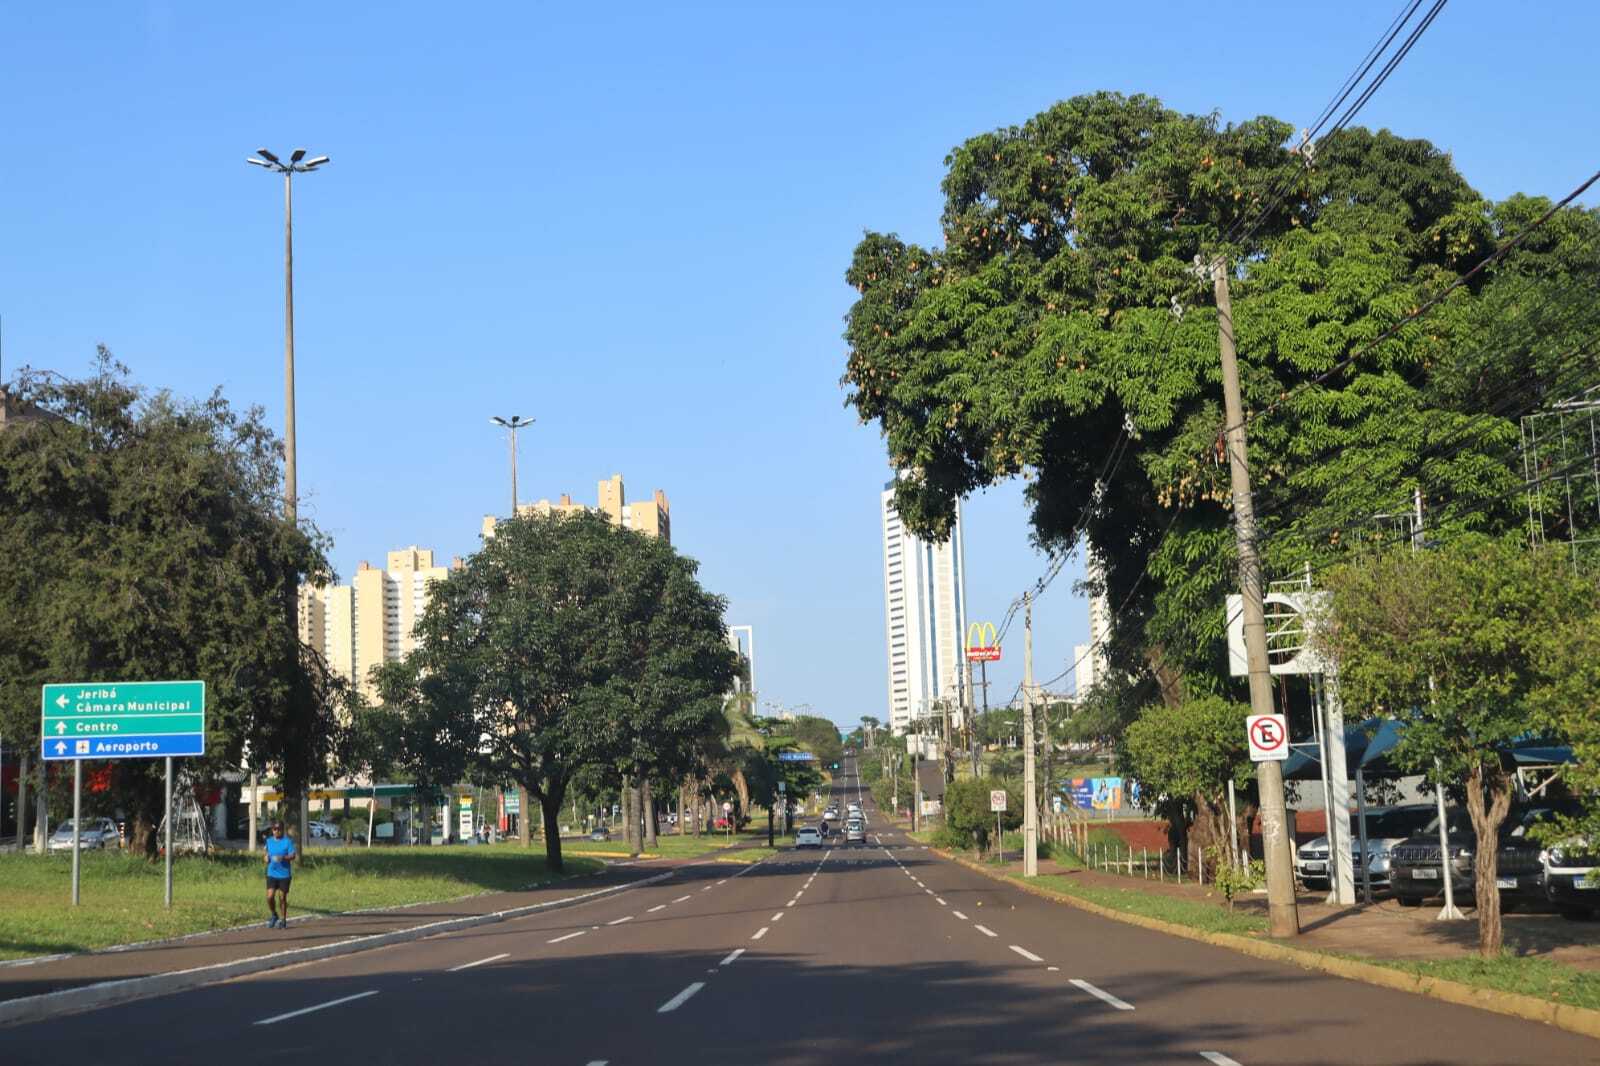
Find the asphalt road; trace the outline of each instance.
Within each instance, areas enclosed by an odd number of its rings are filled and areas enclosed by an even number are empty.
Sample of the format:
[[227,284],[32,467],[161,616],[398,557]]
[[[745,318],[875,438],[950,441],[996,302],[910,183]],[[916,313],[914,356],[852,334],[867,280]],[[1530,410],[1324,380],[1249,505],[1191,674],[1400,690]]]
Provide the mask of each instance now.
[[[1504,1017],[1308,973],[1117,923],[1030,896],[938,859],[876,819],[866,794],[869,845],[782,853],[751,868],[711,862],[683,868],[670,880],[564,910],[0,1032],[0,1063],[327,1063],[740,1064],[765,1063],[1050,1064],[1555,1063],[1600,1062],[1600,1042]],[[854,799],[857,782],[848,763],[835,788]]]

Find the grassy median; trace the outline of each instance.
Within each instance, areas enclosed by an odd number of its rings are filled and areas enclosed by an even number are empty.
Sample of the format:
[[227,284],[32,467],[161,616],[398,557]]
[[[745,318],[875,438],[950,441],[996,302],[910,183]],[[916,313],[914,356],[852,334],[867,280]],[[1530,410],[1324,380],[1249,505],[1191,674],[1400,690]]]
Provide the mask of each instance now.
[[[207,858],[185,856],[174,861],[174,903],[170,911],[163,906],[163,865],[120,852],[87,852],[82,855],[81,907],[70,907],[70,854],[0,854],[0,959],[92,949],[264,921],[266,914],[261,854],[227,853]],[[481,892],[514,890],[551,879],[542,851],[505,845],[412,847],[313,851],[295,869],[290,916],[432,902]],[[599,861],[573,856],[562,877],[578,876],[601,868]]]

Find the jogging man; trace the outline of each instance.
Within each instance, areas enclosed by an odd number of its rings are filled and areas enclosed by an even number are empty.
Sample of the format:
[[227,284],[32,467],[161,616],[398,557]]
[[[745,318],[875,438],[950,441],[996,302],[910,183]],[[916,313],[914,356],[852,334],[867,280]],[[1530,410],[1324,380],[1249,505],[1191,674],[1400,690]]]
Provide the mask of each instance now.
[[273,821],[265,847],[267,901],[269,912],[268,928],[287,928],[287,901],[292,875],[292,864],[298,854],[293,839],[286,836],[282,821]]

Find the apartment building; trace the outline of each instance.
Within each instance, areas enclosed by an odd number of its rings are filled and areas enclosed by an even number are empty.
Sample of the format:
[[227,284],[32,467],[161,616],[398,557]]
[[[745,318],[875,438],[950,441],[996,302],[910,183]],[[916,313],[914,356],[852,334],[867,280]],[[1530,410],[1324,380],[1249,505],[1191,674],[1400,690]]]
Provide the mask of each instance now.
[[888,694],[887,720],[894,736],[906,733],[913,719],[933,715],[938,700],[950,700],[952,727],[959,725],[963,692],[962,641],[966,626],[962,520],[959,502],[950,538],[939,545],[919,540],[904,527],[894,505],[894,482],[888,483],[881,494]]
[[[627,503],[622,475],[617,474],[599,482],[597,488],[597,505],[593,508],[574,502],[569,494],[564,494],[554,503],[546,499],[517,506],[518,516],[535,515],[545,517],[554,514],[564,515],[587,510],[596,510],[604,514],[615,524],[623,528],[632,529],[671,542],[670,504],[663,490],[655,489],[652,499],[633,503]],[[486,539],[492,536],[498,520],[495,516],[485,515],[482,522],[481,535]]]
[[300,601],[300,630],[302,640],[322,652],[332,670],[354,683],[368,700],[377,699],[370,675],[374,666],[399,659],[416,649],[414,628],[426,608],[430,585],[448,576],[448,568],[435,565],[433,551],[413,546],[389,552],[382,570],[362,560],[348,584],[321,587],[303,586]]

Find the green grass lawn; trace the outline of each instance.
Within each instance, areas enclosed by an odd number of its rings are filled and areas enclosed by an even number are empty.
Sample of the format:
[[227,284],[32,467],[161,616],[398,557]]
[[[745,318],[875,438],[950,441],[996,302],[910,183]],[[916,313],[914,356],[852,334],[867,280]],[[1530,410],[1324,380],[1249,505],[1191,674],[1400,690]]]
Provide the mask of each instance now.
[[1600,973],[1578,969],[1542,958],[1505,955],[1498,959],[1488,960],[1476,957],[1418,962],[1379,959],[1359,956],[1348,957],[1406,972],[1455,981],[1473,986],[1520,994],[1577,1007],[1600,1009]]
[[[89,852],[82,855],[81,907],[70,907],[70,854],[0,854],[0,959],[91,949],[247,924],[265,920],[264,872],[260,854],[226,853],[209,858],[181,857],[174,862],[173,908],[163,907],[163,865],[119,852]],[[314,851],[296,868],[290,914],[328,913],[442,900],[481,892],[514,890],[551,879],[540,847],[527,852],[513,845],[409,847]],[[599,861],[575,857],[566,862],[565,876],[577,876],[601,868]]]
[[[1144,892],[1137,888],[1107,888],[1082,884],[1062,875],[1041,875],[1027,882],[1116,910],[1158,919],[1205,931],[1246,935],[1265,930],[1267,923],[1265,917],[1231,911],[1212,902],[1189,900]],[[1010,875],[1015,880],[1022,881],[1021,875]]]

